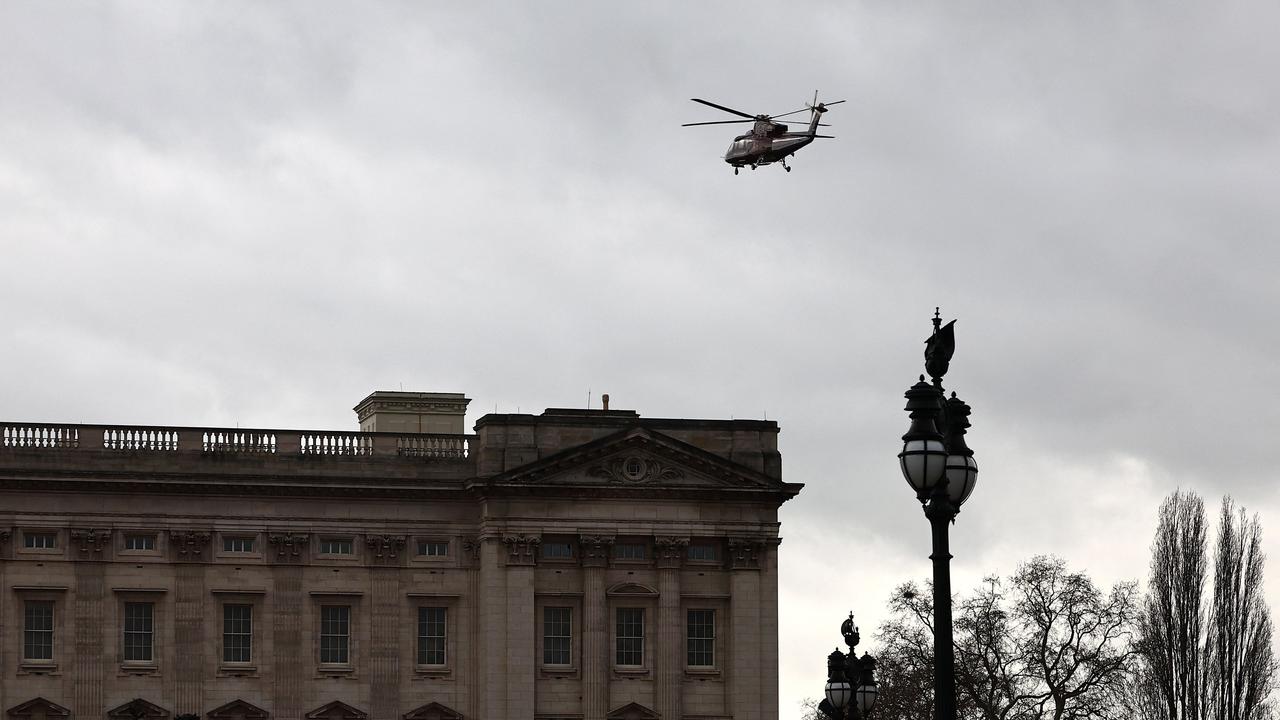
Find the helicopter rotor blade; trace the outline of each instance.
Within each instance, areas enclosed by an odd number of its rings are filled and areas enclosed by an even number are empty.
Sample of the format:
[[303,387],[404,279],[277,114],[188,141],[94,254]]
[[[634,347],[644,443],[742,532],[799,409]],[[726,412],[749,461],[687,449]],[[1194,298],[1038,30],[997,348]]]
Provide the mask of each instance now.
[[820,104],[827,107],[845,102],[847,100],[837,100],[839,101],[824,102]]
[[681,124],[684,127],[706,125],[731,124],[754,122],[754,120],[734,120],[730,121],[726,120],[727,121],[714,121],[690,123]]
[[755,116],[705,100],[697,98],[691,98],[692,101],[696,102],[736,115],[753,120],[756,120]]
[[779,137],[790,138],[806,137],[819,138],[834,139],[834,136],[820,135],[811,135],[807,133],[785,133]]
[[803,108],[778,115],[769,116],[773,119],[784,117],[795,114],[808,111],[812,108]]

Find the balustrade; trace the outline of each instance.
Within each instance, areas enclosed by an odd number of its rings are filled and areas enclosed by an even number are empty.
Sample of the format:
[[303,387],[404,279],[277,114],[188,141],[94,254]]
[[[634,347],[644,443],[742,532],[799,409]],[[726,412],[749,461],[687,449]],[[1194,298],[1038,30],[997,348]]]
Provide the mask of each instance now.
[[70,424],[0,423],[0,449],[87,450],[194,453],[228,455],[289,455],[367,457],[371,456],[431,459],[465,459],[470,456],[472,436],[445,434],[407,434],[212,428],[188,428]]

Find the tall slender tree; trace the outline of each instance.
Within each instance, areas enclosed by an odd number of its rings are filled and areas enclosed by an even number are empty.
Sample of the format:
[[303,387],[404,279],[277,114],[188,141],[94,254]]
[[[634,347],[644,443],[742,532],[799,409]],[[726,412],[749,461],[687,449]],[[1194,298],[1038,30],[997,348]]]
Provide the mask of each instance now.
[[1214,560],[1213,602],[1208,624],[1206,682],[1206,717],[1212,720],[1252,720],[1270,716],[1268,697],[1274,688],[1277,668],[1272,649],[1272,627],[1267,606],[1262,594],[1264,558],[1261,548],[1261,529],[1256,515],[1251,518],[1228,497],[1222,503]]
[[1129,700],[1134,717],[1143,720],[1259,720],[1273,716],[1269,698],[1276,685],[1277,667],[1272,648],[1272,626],[1263,594],[1264,558],[1261,549],[1261,528],[1256,516],[1251,518],[1228,497],[1223,500],[1213,557],[1212,604],[1203,606],[1207,579],[1207,531],[1203,501],[1193,493],[1176,491],[1162,503],[1152,553],[1149,591],[1144,604],[1138,646],[1143,660],[1135,674]]
[[1141,698],[1136,704],[1148,708],[1153,720],[1202,720],[1202,694],[1204,686],[1203,639],[1205,611],[1202,605],[1206,578],[1206,522],[1203,501],[1193,493],[1176,491],[1161,503],[1155,539],[1152,546],[1149,586],[1140,624],[1140,651],[1144,659],[1136,692]]

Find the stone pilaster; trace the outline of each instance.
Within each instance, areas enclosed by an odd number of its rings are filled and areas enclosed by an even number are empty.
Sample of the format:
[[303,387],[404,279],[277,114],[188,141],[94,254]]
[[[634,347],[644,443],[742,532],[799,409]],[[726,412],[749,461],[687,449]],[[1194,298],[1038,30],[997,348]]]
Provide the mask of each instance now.
[[[403,710],[399,710],[401,640],[410,624],[404,623],[400,616],[400,574],[397,568],[371,568],[371,596],[369,605],[371,614],[370,683],[370,717],[377,719],[398,717]],[[384,560],[390,563],[396,556],[388,550]],[[399,538],[399,547],[403,547],[405,539]]]
[[[306,710],[303,706],[304,673],[311,668],[310,645],[304,642],[302,619],[306,609],[303,588],[303,569],[299,564],[277,566],[274,573],[274,591],[272,596],[274,649],[277,660],[274,665],[274,699],[272,717],[276,720],[300,720]],[[285,553],[285,557],[297,557],[289,553]],[[282,549],[282,544],[272,542]]]
[[[106,595],[104,577],[104,564],[79,558],[74,564],[75,583],[74,608],[74,656],[72,660],[73,700],[73,717],[100,717],[106,708],[104,701],[104,683],[107,662],[117,656],[114,650],[103,646],[107,634],[106,612],[114,612],[114,604]],[[85,554],[94,555],[93,550],[86,550]]]
[[461,543],[461,554],[459,560],[462,566],[466,570],[468,603],[464,603],[463,616],[459,618],[459,630],[467,640],[466,647],[460,647],[460,666],[465,670],[458,679],[459,687],[458,697],[465,700],[461,711],[464,717],[482,717],[481,711],[483,700],[482,693],[485,685],[483,660],[485,656],[482,619],[484,615],[481,599],[481,571],[482,543],[478,537],[463,537]]
[[762,616],[762,589],[760,566],[760,555],[765,543],[755,540],[730,540],[729,545],[731,606],[730,611],[731,652],[727,659],[729,687],[728,697],[732,703],[732,716],[737,720],[763,720],[764,685],[770,673],[763,672],[762,641],[760,637]]
[[476,597],[481,606],[479,624],[482,629],[484,648],[479,664],[483,677],[480,690],[482,702],[476,713],[476,717],[488,720],[505,720],[507,716],[507,683],[509,671],[509,662],[507,656],[507,569],[501,561],[507,554],[502,544],[494,541],[481,543],[480,590]]
[[582,566],[583,595],[582,642],[582,696],[584,720],[604,720],[609,708],[609,642],[605,575],[611,548],[616,538],[609,536],[580,536],[579,544]]
[[507,637],[506,674],[507,693],[504,719],[509,720],[524,720],[532,717],[536,703],[536,630],[534,582],[535,569],[532,563],[507,566],[506,571],[506,616],[508,620],[506,632]]
[[659,597],[656,657],[655,709],[662,718],[682,718],[682,687],[684,668],[683,628],[686,622],[681,613],[680,582],[680,569],[688,539],[680,538],[659,538],[655,545],[659,548],[658,573],[658,587]]
[[778,595],[778,547],[781,541],[777,537],[765,542],[763,554],[760,559],[761,570],[760,651],[762,667],[765,671],[762,677],[768,682],[762,682],[762,697],[761,704],[763,720],[778,720],[779,694],[778,676],[777,671],[779,659]]
[[203,681],[205,677],[204,627],[206,620],[206,608],[205,567],[200,564],[185,562],[175,566],[176,582],[174,596],[174,668],[168,680],[172,685],[175,704],[174,714],[192,713],[199,714],[203,712]]

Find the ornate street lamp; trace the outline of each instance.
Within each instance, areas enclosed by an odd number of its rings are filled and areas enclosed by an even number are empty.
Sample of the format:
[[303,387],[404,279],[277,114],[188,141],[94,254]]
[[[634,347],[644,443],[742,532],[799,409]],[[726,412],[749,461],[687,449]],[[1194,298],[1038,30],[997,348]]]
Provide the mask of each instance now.
[[826,716],[835,720],[860,720],[867,717],[874,706],[878,693],[874,677],[875,659],[866,652],[860,659],[856,654],[855,648],[860,637],[851,612],[849,616],[842,624],[841,632],[849,649],[847,656],[837,648],[828,658],[828,680],[825,687],[825,698],[818,707]]
[[923,375],[905,394],[912,425],[903,437],[904,445],[899,457],[903,475],[916,493],[932,526],[935,670],[935,719],[955,720],[956,714],[950,578],[949,527],[976,485],[977,466],[964,438],[969,422],[970,407],[954,395],[945,400],[942,382],[954,350],[954,320],[942,327],[939,313],[935,310],[933,335],[926,341],[925,368],[932,378],[932,384],[925,382]]

